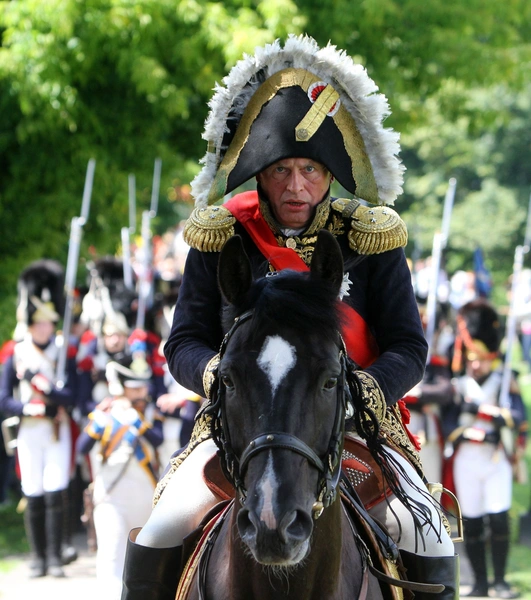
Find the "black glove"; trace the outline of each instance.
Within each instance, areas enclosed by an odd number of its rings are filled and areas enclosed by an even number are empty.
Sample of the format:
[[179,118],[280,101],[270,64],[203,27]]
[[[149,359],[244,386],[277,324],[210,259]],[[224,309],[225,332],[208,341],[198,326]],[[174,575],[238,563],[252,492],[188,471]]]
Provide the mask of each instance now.
[[46,404],[45,411],[45,416],[50,418],[54,418],[57,415],[58,411],[58,407],[54,405],[48,404]]
[[499,431],[494,431],[486,434],[485,437],[484,442],[491,443],[497,445],[500,443],[501,437]]
[[37,373],[37,371],[33,371],[30,369],[26,369],[23,375],[22,380],[28,381],[30,382]]
[[474,402],[463,402],[461,405],[461,411],[464,413],[469,414],[473,414],[473,415],[477,414],[479,409],[479,405]]
[[507,425],[505,418],[500,414],[501,415],[496,415],[492,417],[492,422],[495,426],[497,429],[501,429],[503,427]]

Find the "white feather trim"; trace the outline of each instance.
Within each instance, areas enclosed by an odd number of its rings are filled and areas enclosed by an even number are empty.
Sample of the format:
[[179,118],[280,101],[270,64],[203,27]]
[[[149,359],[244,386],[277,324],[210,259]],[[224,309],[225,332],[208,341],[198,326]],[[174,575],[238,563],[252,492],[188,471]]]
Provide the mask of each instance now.
[[246,55],[236,64],[222,81],[223,85],[216,84],[213,97],[209,103],[210,111],[205,123],[205,130],[202,137],[212,144],[216,152],[208,152],[201,161],[204,167],[191,183],[192,193],[197,207],[206,206],[208,194],[221,159],[220,152],[223,137],[227,130],[227,118],[235,100],[241,93],[244,87],[258,71],[266,67],[268,77],[289,66],[306,69],[323,80],[331,83],[339,94],[345,107],[353,117],[364,141],[377,186],[380,204],[392,205],[402,190],[404,168],[398,156],[400,150],[398,133],[382,125],[390,110],[386,97],[378,92],[378,88],[363,66],[355,63],[347,53],[330,44],[320,49],[314,39],[308,36],[297,36],[290,34],[283,48],[278,40],[263,47],[257,48],[253,56]]

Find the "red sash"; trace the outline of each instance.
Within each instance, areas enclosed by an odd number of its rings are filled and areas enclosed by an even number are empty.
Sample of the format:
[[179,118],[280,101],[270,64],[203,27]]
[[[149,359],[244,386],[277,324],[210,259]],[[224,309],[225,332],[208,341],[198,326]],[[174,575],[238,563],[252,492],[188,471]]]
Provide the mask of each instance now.
[[[295,251],[286,247],[279,247],[276,238],[265,221],[259,209],[258,195],[256,190],[239,194],[228,201],[224,205],[243,226],[264,256],[276,270],[282,270],[287,268],[299,271],[309,271],[308,267]],[[340,309],[342,314],[343,328],[342,334],[350,357],[359,365],[364,368],[368,367],[377,358],[379,354],[376,342],[365,320],[350,306],[344,302],[340,302]]]

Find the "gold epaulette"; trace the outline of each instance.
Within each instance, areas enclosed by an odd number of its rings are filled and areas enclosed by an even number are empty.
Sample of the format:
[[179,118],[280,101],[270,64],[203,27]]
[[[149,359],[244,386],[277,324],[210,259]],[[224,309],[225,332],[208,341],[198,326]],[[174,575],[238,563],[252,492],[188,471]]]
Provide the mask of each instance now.
[[363,255],[377,254],[405,246],[408,240],[407,227],[395,210],[385,206],[376,206],[370,207],[363,205],[356,199],[335,199],[331,207],[342,214],[344,218],[351,220],[351,229],[348,234],[349,244],[352,249]]
[[234,235],[234,224],[236,220],[230,212],[230,211],[222,206],[210,206],[202,208],[195,208],[186,222],[183,233],[183,239],[189,246],[203,252],[219,252],[227,240]]

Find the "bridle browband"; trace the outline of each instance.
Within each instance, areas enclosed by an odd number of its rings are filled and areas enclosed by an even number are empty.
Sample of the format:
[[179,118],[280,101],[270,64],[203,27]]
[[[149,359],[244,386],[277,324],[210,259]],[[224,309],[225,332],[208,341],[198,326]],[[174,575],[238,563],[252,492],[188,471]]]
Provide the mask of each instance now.
[[252,308],[235,319],[233,325],[224,337],[220,349],[220,359],[212,389],[213,404],[204,412],[212,415],[212,430],[213,438],[220,450],[221,464],[226,477],[234,485],[243,506],[247,495],[243,480],[250,460],[259,453],[266,450],[283,449],[292,451],[304,457],[320,474],[317,490],[317,498],[312,511],[314,519],[319,518],[325,508],[331,505],[336,498],[341,472],[341,457],[347,401],[345,390],[346,351],[342,337],[339,352],[341,371],[337,386],[335,419],[326,453],[322,458],[303,441],[289,433],[272,431],[262,433],[249,442],[240,457],[236,456],[231,441],[226,415],[225,397],[226,389],[219,373],[219,368],[228,344],[237,328],[250,319],[255,312]]

